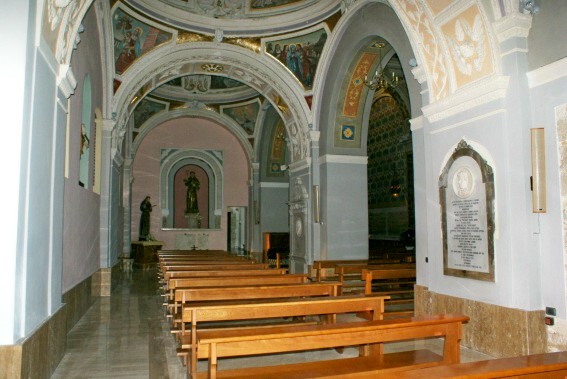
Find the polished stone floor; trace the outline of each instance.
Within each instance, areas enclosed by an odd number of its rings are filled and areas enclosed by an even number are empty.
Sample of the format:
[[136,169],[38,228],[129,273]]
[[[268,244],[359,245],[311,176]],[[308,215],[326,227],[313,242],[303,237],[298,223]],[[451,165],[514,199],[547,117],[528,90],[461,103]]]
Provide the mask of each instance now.
[[[120,285],[115,289],[110,297],[99,298],[84,316],[68,334],[66,354],[52,377],[57,379],[78,378],[84,379],[95,378],[147,378],[152,379],[163,378],[186,379],[186,370],[181,361],[176,355],[176,346],[174,338],[171,334],[161,304],[163,300],[159,293],[156,280],[155,269],[134,269],[131,273],[123,275]],[[335,357],[348,357],[357,355],[357,349],[347,349],[340,355],[333,350],[291,354],[275,357],[227,359],[219,362],[219,368],[239,367],[276,364],[286,362],[298,362],[314,359],[331,359]],[[425,342],[388,344],[385,348],[385,352],[407,350],[417,348],[426,348],[440,354],[442,346],[441,340]],[[491,359],[488,356],[463,348],[461,352],[461,362]],[[199,371],[205,370],[204,362],[199,362]]]

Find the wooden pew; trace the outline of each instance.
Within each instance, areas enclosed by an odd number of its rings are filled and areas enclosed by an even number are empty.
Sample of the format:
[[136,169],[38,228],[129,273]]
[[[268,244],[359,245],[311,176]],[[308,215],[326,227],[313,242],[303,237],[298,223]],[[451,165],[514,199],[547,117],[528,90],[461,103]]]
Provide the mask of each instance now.
[[396,317],[407,317],[413,315],[414,305],[414,288],[417,269],[413,268],[384,269],[382,268],[364,269],[362,275],[365,285],[364,293],[368,295],[373,294],[391,297],[386,303],[385,318]]
[[342,283],[341,291],[344,291],[340,295],[347,293],[365,293],[365,279],[362,274],[364,270],[395,269],[415,269],[415,263],[396,263],[394,264],[382,264],[378,265],[360,264],[335,264],[335,272],[338,281]]
[[[356,375],[349,375],[349,378],[366,379],[374,379],[378,377],[382,379],[444,379],[448,378],[473,379],[521,378],[532,379],[565,379],[567,376],[567,351],[531,355],[455,364],[419,369],[411,369],[406,371],[393,373],[385,373],[382,371],[370,371]],[[327,378],[340,378],[331,376]]]
[[261,276],[246,276],[238,277],[230,276],[214,277],[180,278],[174,278],[169,280],[167,287],[171,300],[173,300],[174,291],[176,288],[215,287],[240,286],[255,285],[295,284],[307,283],[309,280],[306,274],[287,274],[285,275]]
[[224,270],[211,269],[207,270],[183,270],[179,271],[175,270],[165,272],[163,279],[167,281],[172,278],[208,277],[231,276],[259,276],[282,275],[287,273],[287,269],[246,269]]
[[279,285],[241,286],[219,287],[185,288],[178,288],[174,291],[175,311],[180,310],[187,302],[204,301],[233,300],[254,299],[286,298],[310,296],[337,296],[340,283],[336,282],[328,282],[326,283],[310,283]]
[[[334,322],[337,314],[352,313],[368,313],[373,321],[381,319],[384,305],[384,298],[375,296],[340,296],[335,297],[300,299],[292,298],[280,299],[258,302],[221,302],[210,304],[191,304],[183,307],[182,318],[183,331],[180,337],[181,352],[191,352],[190,364],[188,368],[189,372],[196,373],[197,353],[197,346],[191,342],[196,340],[199,323],[222,322],[241,320],[274,319],[279,318],[317,316],[326,316],[322,321],[329,323]],[[191,323],[191,330],[190,334],[185,333],[185,323]],[[231,329],[223,328],[218,330],[226,331]],[[265,325],[265,327],[273,327],[273,325]],[[290,325],[281,325],[286,328]]]
[[334,271],[337,264],[355,264],[368,265],[368,259],[359,259],[357,260],[326,260],[314,261],[310,269],[310,273],[316,281],[321,281],[325,279],[330,280],[338,280]]
[[213,287],[255,286],[260,285],[295,284],[307,283],[308,279],[306,275],[300,274],[288,274],[284,275],[256,276],[228,276],[185,278],[173,278],[169,280],[164,291],[167,295],[167,305],[168,314],[172,314],[174,308],[174,293],[177,288],[190,288]]
[[[249,379],[270,377],[301,378],[324,378],[327,373],[339,377],[348,377],[352,373],[389,368],[393,369],[389,354],[381,354],[380,343],[414,339],[444,337],[443,356],[436,361],[433,354],[411,352],[394,356],[396,370],[410,368],[409,364],[419,367],[426,367],[441,364],[459,363],[460,353],[461,324],[468,321],[468,317],[460,315],[437,315],[416,317],[404,319],[294,326],[286,328],[265,328],[219,331],[203,331],[197,333],[197,359],[208,359],[208,372],[194,373],[191,378],[245,378]],[[361,350],[361,356],[357,358],[264,367],[236,369],[217,372],[218,358],[266,354],[273,354],[347,346],[371,346]]]
[[198,264],[176,265],[170,266],[165,264],[161,269],[161,277],[166,280],[169,272],[194,271],[213,271],[211,270],[220,271],[247,270],[263,270],[268,269],[268,264],[248,263],[207,263],[205,264]]

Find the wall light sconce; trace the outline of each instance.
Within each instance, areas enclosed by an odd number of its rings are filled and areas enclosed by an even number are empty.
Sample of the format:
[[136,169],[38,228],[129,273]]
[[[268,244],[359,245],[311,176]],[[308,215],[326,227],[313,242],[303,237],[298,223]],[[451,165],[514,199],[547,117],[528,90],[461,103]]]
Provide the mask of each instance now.
[[313,216],[313,222],[316,223],[320,223],[320,194],[319,185],[313,185],[312,188],[312,194]]
[[532,213],[546,213],[546,180],[545,157],[545,151],[544,128],[530,128],[532,170],[532,174],[530,180],[532,195]]

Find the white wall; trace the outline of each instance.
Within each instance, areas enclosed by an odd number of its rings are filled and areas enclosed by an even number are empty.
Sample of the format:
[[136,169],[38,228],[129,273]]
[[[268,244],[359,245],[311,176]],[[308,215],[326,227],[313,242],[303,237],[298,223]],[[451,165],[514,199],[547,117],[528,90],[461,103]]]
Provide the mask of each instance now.
[[16,276],[22,269],[22,263],[17,261],[19,250],[22,242],[18,232],[25,221],[19,211],[20,199],[20,158],[21,146],[24,135],[28,130],[26,113],[29,114],[29,103],[24,101],[25,94],[30,88],[29,82],[31,74],[31,67],[26,66],[28,51],[31,47],[34,33],[33,25],[27,24],[30,16],[30,1],[24,0],[16,2],[3,2],[0,7],[4,19],[0,24],[0,43],[6,51],[10,51],[10,59],[0,59],[0,75],[5,86],[11,90],[0,91],[0,107],[6,127],[0,140],[0,155],[2,162],[11,162],[4,165],[2,176],[4,182],[0,190],[1,197],[4,203],[3,208],[3,216],[6,221],[3,226],[4,237],[3,248],[3,262],[0,266],[0,303],[4,306],[0,307],[0,344],[12,344],[21,334],[20,330],[16,330],[15,322],[20,316],[16,311],[15,298],[22,296],[16,282]]

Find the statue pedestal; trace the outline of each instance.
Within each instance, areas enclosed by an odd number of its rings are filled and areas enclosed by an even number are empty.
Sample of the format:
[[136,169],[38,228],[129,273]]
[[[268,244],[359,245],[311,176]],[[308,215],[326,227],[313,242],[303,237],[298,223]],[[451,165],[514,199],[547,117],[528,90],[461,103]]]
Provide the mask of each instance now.
[[189,213],[184,215],[187,221],[187,228],[192,229],[196,229],[200,228],[201,218],[200,214],[198,213]]
[[154,264],[158,262],[157,251],[161,249],[165,242],[157,241],[133,241],[131,244],[131,252],[130,259],[133,259],[134,264],[144,267]]

